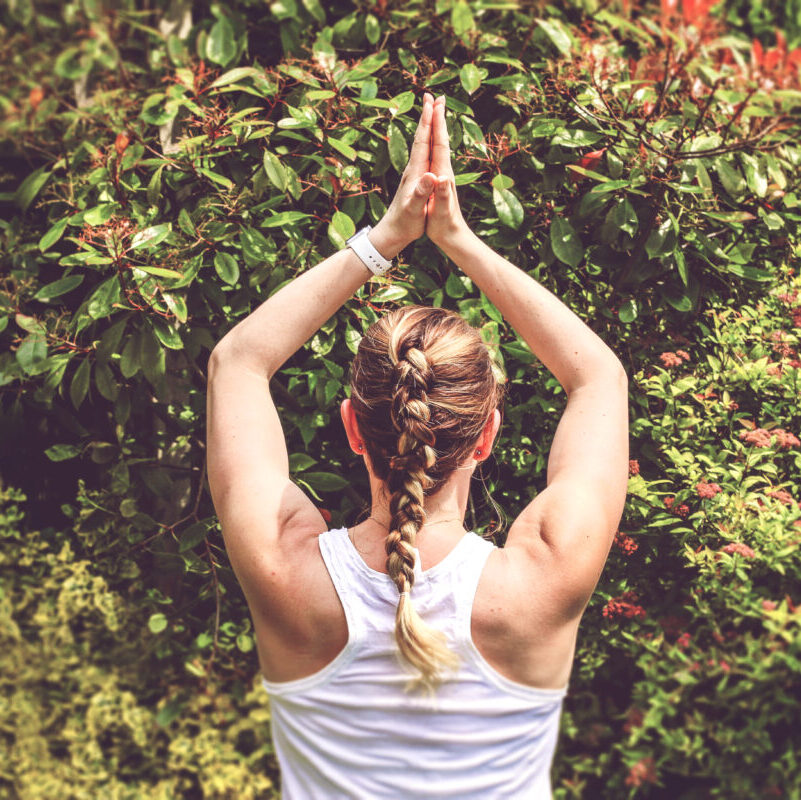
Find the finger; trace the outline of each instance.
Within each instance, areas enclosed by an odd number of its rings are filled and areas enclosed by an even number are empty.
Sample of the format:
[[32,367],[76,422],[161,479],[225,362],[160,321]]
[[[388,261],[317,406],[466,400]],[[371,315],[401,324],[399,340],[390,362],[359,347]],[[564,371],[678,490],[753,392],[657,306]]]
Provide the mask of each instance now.
[[423,105],[421,115],[415,135],[408,166],[412,175],[418,175],[428,169],[429,163],[431,128],[434,104],[432,95],[426,91],[423,98]]
[[427,201],[437,182],[437,177],[430,172],[426,172],[418,181],[415,187],[415,194],[419,200]]
[[438,175],[453,175],[451,162],[449,141],[445,119],[445,99],[442,95],[435,101],[433,113],[433,150],[431,160],[431,171]]

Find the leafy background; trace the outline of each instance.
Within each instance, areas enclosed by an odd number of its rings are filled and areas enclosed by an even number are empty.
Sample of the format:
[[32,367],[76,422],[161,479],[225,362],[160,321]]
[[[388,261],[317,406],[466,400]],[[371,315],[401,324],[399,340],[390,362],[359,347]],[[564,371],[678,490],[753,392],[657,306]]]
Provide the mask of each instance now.
[[[11,798],[270,798],[280,785],[247,610],[225,554],[204,477],[205,373],[209,351],[228,329],[287,281],[337,250],[358,227],[379,221],[400,178],[425,89],[447,97],[449,133],[464,216],[481,237],[565,301],[618,353],[630,376],[631,453],[629,499],[605,571],[583,619],[553,773],[554,797],[799,797],[799,507],[799,253],[801,2],[574,0],[562,3],[469,0],[346,2],[38,2],[14,0],[0,10],[3,121],[0,125],[0,342],[0,637],[0,731],[8,756],[0,765],[0,787]],[[370,491],[337,421],[346,371],[364,328],[397,304],[420,303],[458,309],[498,355],[509,381],[509,400],[495,455],[471,494],[467,524],[502,544],[506,525],[544,485],[548,448],[565,401],[563,390],[476,287],[424,238],[408,248],[391,274],[366,284],[276,375],[271,386],[285,427],[293,476],[337,526],[355,523]]]

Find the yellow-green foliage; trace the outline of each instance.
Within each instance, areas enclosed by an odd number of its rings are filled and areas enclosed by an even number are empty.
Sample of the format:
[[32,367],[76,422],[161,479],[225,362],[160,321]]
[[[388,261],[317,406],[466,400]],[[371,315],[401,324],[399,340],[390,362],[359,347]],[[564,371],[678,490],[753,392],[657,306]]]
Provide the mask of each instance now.
[[223,800],[260,800],[273,796],[271,775],[274,771],[266,694],[258,682],[238,701],[229,695],[226,686],[209,684],[205,693],[193,686],[179,714],[169,710],[168,702],[182,687],[164,684],[163,676],[146,668],[149,631],[129,601],[111,589],[90,560],[77,558],[68,538],[51,530],[22,532],[21,493],[11,489],[0,493],[0,720],[5,754],[0,761],[0,796],[32,800],[107,798],[115,800],[174,800],[179,797],[201,797]]

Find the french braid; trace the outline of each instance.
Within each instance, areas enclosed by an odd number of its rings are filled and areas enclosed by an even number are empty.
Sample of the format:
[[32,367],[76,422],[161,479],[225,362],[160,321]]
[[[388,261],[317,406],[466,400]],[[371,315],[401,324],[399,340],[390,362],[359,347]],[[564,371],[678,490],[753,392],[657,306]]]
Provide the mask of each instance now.
[[426,471],[436,464],[435,435],[429,425],[431,415],[428,403],[428,389],[433,380],[433,373],[424,353],[413,345],[399,353],[399,336],[390,338],[389,356],[394,366],[394,378],[397,388],[392,399],[391,420],[398,437],[397,454],[390,458],[388,484],[390,495],[390,530],[386,540],[387,571],[400,592],[396,614],[395,636],[402,656],[420,672],[420,677],[413,681],[410,688],[420,685],[432,691],[441,681],[440,671],[443,666],[457,667],[458,659],[448,648],[445,636],[424,622],[415,609],[410,594],[414,583],[415,547],[417,533],[425,521],[424,492],[435,484]]
[[390,531],[386,541],[387,571],[399,591],[394,635],[402,658],[417,670],[418,676],[408,687],[434,689],[441,681],[440,670],[459,661],[448,648],[445,636],[425,623],[415,609],[410,597],[414,583],[414,550],[417,533],[425,521],[424,499],[436,495],[453,473],[471,459],[476,442],[491,414],[502,409],[505,379],[493,365],[493,359],[478,330],[469,325],[458,313],[447,309],[412,305],[393,310],[373,322],[363,334],[350,370],[351,401],[372,469],[389,504],[391,518]]

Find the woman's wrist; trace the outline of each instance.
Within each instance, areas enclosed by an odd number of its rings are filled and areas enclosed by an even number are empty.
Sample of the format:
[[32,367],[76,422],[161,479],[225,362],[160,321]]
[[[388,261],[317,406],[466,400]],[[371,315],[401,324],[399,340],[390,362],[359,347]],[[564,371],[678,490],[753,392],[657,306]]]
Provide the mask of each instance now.
[[368,234],[368,239],[383,257],[388,260],[394,259],[407,244],[393,231],[389,227],[382,219]]
[[475,234],[465,223],[440,239],[436,243],[445,254],[452,260],[456,261],[453,255],[470,247],[478,237]]

